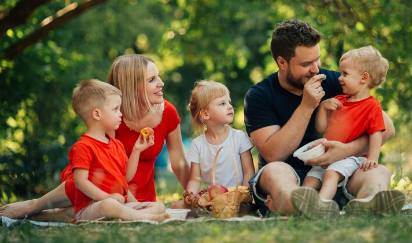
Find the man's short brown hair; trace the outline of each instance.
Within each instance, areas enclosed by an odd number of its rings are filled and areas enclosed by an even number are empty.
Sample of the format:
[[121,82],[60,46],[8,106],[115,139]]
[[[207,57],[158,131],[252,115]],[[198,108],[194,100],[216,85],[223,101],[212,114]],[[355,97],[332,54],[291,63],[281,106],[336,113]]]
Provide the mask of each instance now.
[[117,88],[105,82],[100,81],[96,79],[91,79],[87,80],[83,80],[77,85],[73,91],[72,100],[72,106],[77,115],[83,120],[86,121],[88,116],[88,114],[91,110],[104,104],[106,98],[110,95],[117,95],[121,96],[121,91]]
[[291,20],[285,21],[277,25],[272,34],[271,47],[272,56],[275,61],[277,61],[277,57],[281,56],[288,62],[295,54],[295,50],[297,46],[301,46],[310,47],[315,46],[321,40],[321,36],[319,32],[314,28],[307,23],[299,20]]

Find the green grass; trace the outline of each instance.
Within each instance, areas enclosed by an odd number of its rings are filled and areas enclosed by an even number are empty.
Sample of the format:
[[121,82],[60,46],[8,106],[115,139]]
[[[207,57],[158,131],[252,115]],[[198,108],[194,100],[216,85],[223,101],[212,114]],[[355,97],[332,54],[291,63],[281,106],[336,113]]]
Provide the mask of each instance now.
[[[100,224],[79,225],[64,227],[39,227],[26,223],[10,228],[0,227],[0,242],[57,242],[61,243],[68,242],[210,242],[214,243],[221,242],[317,242],[382,242],[386,243],[399,242],[412,242],[412,215],[396,215],[380,217],[367,215],[356,217],[342,216],[335,220],[311,220],[300,217],[291,217],[286,220],[279,217],[273,217],[266,221],[244,222],[213,221],[205,222],[171,222],[159,225],[154,225],[143,223],[119,224],[104,225]],[[160,199],[169,205],[170,201],[179,199],[182,190],[172,173],[159,174],[157,182],[157,191]]]
[[7,242],[99,242],[332,242],[336,241],[343,242],[412,242],[412,215],[398,215],[382,217],[365,216],[357,217],[341,217],[335,220],[310,220],[299,217],[292,217],[287,220],[272,218],[266,221],[254,222],[232,222],[214,221],[193,223],[189,222],[171,222],[160,225],[154,225],[142,223],[102,225],[98,224],[57,228],[58,227],[38,227],[25,223],[11,229],[1,228],[0,233],[0,242]]

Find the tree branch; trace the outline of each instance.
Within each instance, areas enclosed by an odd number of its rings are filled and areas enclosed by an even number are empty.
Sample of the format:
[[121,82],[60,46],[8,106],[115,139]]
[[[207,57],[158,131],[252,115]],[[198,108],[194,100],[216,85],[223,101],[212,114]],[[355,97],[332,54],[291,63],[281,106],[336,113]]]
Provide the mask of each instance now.
[[0,15],[0,37],[1,39],[8,29],[24,24],[26,21],[37,8],[42,5],[48,2],[50,2],[50,0],[21,0],[9,11],[3,15]]
[[9,47],[4,51],[4,58],[9,60],[13,60],[15,58],[26,49],[26,48],[44,38],[49,32],[62,25],[74,18],[80,15],[93,7],[103,3],[108,0],[88,0],[80,4],[76,3],[72,3],[68,5],[64,8],[58,11],[55,16],[50,16],[44,19],[41,23],[41,27],[37,29],[30,34],[25,37]]

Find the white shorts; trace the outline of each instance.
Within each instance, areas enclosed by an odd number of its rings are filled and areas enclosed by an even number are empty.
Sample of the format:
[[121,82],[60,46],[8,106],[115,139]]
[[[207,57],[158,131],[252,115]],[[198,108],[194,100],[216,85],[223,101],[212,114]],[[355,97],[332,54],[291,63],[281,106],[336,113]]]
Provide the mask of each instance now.
[[338,185],[338,187],[342,187],[340,186],[346,187],[346,185],[350,176],[362,165],[366,159],[367,158],[361,157],[356,157],[352,156],[342,160],[334,162],[327,167],[327,169],[324,169],[319,166],[313,166],[311,170],[308,172],[307,176],[315,177],[321,181],[323,180],[323,176],[326,170],[332,170],[337,172],[343,176],[344,178]]

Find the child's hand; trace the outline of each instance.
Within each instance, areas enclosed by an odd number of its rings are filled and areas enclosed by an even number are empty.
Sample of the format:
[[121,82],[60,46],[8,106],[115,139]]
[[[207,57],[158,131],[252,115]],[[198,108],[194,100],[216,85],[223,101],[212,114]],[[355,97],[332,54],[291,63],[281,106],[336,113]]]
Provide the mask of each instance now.
[[154,143],[154,135],[151,135],[146,138],[143,136],[139,136],[134,145],[133,150],[137,150],[137,151],[141,152],[145,150],[149,147],[153,145]]
[[378,165],[377,161],[373,160],[367,159],[366,160],[360,167],[360,169],[363,169],[361,170],[366,171],[370,169],[376,168]]
[[333,111],[339,109],[342,105],[340,101],[335,98],[329,98],[331,99],[327,99],[323,101],[322,100],[321,107],[322,108],[329,111]]
[[120,195],[122,194],[116,193],[112,193],[114,194],[110,194],[109,198],[112,198],[119,202],[123,204],[124,202],[125,204],[125,200],[124,196]]

